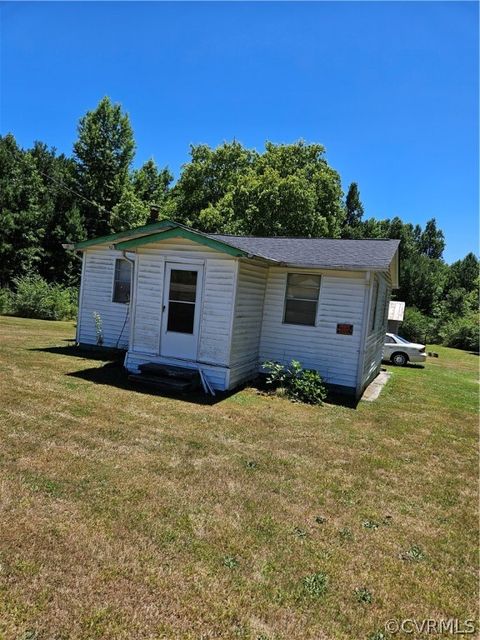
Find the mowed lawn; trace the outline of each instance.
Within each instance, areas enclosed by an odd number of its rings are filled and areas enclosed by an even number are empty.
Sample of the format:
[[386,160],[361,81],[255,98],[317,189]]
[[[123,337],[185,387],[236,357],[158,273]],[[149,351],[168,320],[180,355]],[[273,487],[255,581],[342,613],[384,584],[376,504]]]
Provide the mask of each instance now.
[[361,402],[356,409],[332,404],[312,408],[246,389],[212,405],[144,393],[127,388],[121,369],[68,347],[74,324],[1,317],[0,322],[1,397],[0,408],[0,638],[73,639],[233,638],[266,639],[378,639],[388,618],[474,619],[477,611],[478,528],[477,385],[478,357],[461,351],[437,347],[439,359],[429,359],[426,368],[391,369],[392,377],[376,403]]

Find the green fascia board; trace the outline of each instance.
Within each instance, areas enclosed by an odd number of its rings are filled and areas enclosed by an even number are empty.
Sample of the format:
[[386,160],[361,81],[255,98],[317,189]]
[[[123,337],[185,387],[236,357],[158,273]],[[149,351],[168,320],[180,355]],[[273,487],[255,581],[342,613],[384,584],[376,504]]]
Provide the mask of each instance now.
[[179,223],[169,220],[162,220],[162,221],[128,230],[99,237],[75,243],[74,250],[81,250],[95,245],[108,243],[112,244],[125,238],[130,238],[145,235],[162,229],[174,227]]
[[224,253],[237,257],[244,256],[248,256],[247,252],[212,238],[203,234],[191,231],[183,227],[175,227],[161,232],[121,242],[115,244],[115,248],[121,250],[131,249],[155,242],[177,237],[184,238],[218,251]]

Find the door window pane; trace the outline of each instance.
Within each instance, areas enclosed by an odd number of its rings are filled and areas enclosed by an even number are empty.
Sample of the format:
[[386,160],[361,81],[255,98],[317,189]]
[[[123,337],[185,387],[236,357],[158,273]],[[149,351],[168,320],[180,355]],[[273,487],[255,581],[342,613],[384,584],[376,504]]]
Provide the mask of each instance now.
[[182,333],[193,334],[194,328],[196,293],[197,280],[198,272],[178,269],[172,269],[170,273],[170,283],[168,312],[167,331]]
[[167,331],[182,333],[193,334],[194,324],[195,304],[170,301],[169,306],[167,329]]
[[171,300],[195,302],[196,294],[197,271],[176,270],[172,270],[170,277],[170,292],[169,299]]

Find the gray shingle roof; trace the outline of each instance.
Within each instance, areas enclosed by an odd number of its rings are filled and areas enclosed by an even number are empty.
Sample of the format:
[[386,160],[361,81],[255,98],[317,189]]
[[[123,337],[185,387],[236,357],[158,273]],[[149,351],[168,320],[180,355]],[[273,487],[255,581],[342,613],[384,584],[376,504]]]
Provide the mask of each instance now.
[[376,270],[388,270],[399,244],[400,240],[382,239],[368,239],[360,240],[317,238],[271,237],[267,238],[263,237],[237,236],[214,234],[208,234],[210,237],[257,256],[294,266],[312,266],[331,269],[335,268],[342,269],[369,268]]

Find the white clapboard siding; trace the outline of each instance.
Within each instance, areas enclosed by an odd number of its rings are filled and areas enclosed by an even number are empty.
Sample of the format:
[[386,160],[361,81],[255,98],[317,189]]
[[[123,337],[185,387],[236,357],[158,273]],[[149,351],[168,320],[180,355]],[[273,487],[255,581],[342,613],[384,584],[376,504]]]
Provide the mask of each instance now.
[[[305,326],[284,324],[283,320],[287,275],[288,269],[270,268],[265,296],[263,325],[260,343],[260,361],[273,360],[287,364],[293,359],[298,359],[305,368],[317,369],[327,383],[352,388],[356,388],[358,363],[362,332],[364,298],[366,290],[365,280],[362,274],[330,275],[322,274],[321,285],[315,326]],[[353,324],[353,335],[338,335],[336,331],[338,323]]]
[[83,257],[84,262],[82,284],[82,293],[79,311],[77,339],[81,344],[96,345],[97,340],[94,317],[94,313],[98,313],[101,317],[103,334],[103,345],[109,347],[127,348],[130,329],[129,304],[112,303],[113,284],[115,265],[115,258],[121,258],[123,253],[105,248],[95,248],[84,252]]
[[134,298],[133,303],[134,308],[132,313],[134,314],[133,329],[130,340],[131,344],[130,350],[150,354],[158,354],[160,341],[161,320],[164,271],[164,261],[163,257],[154,253],[139,251],[137,255],[137,263]]
[[131,339],[131,348],[127,360],[127,366],[133,370],[139,363],[147,361],[166,361],[161,356],[161,334],[165,262],[177,262],[203,265],[204,273],[200,304],[201,308],[197,361],[203,366],[213,365],[208,378],[216,389],[224,389],[228,383],[228,367],[229,361],[231,328],[236,278],[237,260],[228,255],[186,239],[174,238],[146,245],[137,249],[136,287],[134,300],[135,314]]
[[370,326],[367,327],[367,336],[365,342],[365,348],[364,363],[362,375],[362,389],[378,374],[381,364],[385,341],[385,335],[387,330],[388,316],[388,309],[391,293],[391,283],[388,274],[377,273],[372,279],[371,286],[373,288],[374,278],[378,280],[378,290],[377,311],[374,331],[370,331]]
[[259,348],[263,317],[263,308],[268,272],[268,268],[262,265],[240,260],[238,270],[237,285],[232,332],[232,339],[230,357],[230,387],[232,388],[246,379],[253,377],[257,374],[259,362]]

